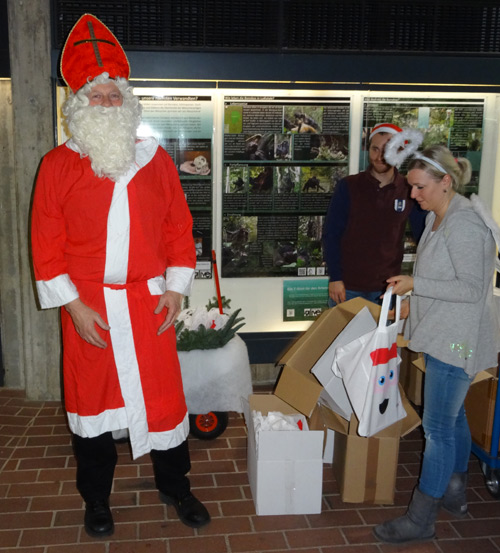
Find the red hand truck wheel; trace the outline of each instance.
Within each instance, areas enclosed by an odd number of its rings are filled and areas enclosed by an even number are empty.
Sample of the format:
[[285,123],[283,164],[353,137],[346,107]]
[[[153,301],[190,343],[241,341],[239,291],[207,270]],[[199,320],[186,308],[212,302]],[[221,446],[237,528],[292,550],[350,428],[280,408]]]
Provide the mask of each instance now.
[[200,439],[209,440],[214,439],[224,432],[228,423],[228,412],[223,412],[212,411],[204,414],[196,414],[198,415],[191,414],[189,415],[190,427],[190,433],[194,436]]

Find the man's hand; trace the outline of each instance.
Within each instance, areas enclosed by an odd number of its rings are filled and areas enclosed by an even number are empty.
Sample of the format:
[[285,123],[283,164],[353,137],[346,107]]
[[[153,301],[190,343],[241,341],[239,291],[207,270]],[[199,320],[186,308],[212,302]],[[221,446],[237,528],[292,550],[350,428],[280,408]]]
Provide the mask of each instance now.
[[182,306],[183,295],[177,292],[171,291],[167,291],[161,295],[157,306],[154,312],[156,314],[160,314],[163,309],[167,308],[167,313],[164,321],[159,328],[157,334],[159,335],[169,328],[176,320],[181,310]]
[[329,283],[328,289],[329,293],[329,297],[337,304],[344,302],[346,299],[346,294],[345,287],[343,281],[333,281]]
[[76,330],[78,334],[83,340],[92,345],[104,349],[107,347],[107,343],[102,339],[97,330],[95,324],[104,330],[109,331],[110,327],[101,317],[98,313],[86,305],[78,298],[64,306],[71,317]]
[[408,292],[413,290],[413,286],[414,282],[412,276],[404,275],[400,275],[392,277],[387,279],[388,287],[393,286],[393,294],[400,295],[406,294]]

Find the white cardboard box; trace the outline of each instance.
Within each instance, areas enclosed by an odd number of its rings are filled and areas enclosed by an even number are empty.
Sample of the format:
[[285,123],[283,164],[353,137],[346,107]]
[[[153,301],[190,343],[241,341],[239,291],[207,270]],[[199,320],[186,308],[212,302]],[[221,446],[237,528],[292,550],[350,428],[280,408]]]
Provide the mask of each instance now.
[[323,470],[323,452],[324,430],[280,431],[260,431],[258,437],[258,447],[251,411],[260,411],[264,416],[270,411],[277,411],[287,415],[300,414],[273,394],[254,394],[249,397],[249,411],[246,415],[248,434],[247,464],[249,480],[257,515],[308,514],[316,514],[321,512]]

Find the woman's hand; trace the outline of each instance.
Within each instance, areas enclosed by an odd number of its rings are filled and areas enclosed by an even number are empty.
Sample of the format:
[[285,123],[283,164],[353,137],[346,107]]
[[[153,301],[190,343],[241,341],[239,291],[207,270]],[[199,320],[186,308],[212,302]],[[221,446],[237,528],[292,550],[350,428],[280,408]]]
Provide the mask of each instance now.
[[387,279],[388,287],[393,286],[393,293],[397,295],[403,295],[413,290],[413,286],[414,282],[412,276],[404,275],[400,275],[392,277]]

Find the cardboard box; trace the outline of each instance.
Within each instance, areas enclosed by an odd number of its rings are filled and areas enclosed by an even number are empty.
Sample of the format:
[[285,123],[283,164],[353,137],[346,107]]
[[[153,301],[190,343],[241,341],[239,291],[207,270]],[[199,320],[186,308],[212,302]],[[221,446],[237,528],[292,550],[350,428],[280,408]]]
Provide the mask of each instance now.
[[[284,355],[280,361],[283,368],[274,393],[284,401],[300,412],[309,417],[311,421],[320,419],[325,427],[334,430],[335,434],[333,457],[333,469],[340,488],[341,499],[346,502],[388,504],[393,504],[400,438],[408,433],[420,424],[420,419],[402,392],[402,399],[408,416],[374,436],[369,438],[360,437],[357,433],[357,419],[353,414],[349,421],[334,412],[325,405],[318,404],[323,388],[310,371],[344,328],[362,307],[367,306],[374,318],[378,321],[380,306],[359,298],[341,304],[323,313]],[[404,339],[401,345],[407,345]],[[320,426],[315,422],[315,428]]]
[[405,418],[369,438],[359,436],[357,432],[358,421],[354,413],[349,422],[323,405],[319,408],[323,422],[326,427],[334,430],[333,470],[339,486],[340,495],[343,502],[354,503],[394,504],[400,437],[408,433],[420,424],[420,419],[403,394],[402,398],[404,407],[408,414]]
[[298,414],[296,410],[272,394],[254,394],[249,397],[249,411],[245,414],[248,430],[247,464],[249,481],[257,515],[308,514],[316,514],[321,512],[323,470],[323,446],[325,435],[324,430],[280,431],[260,431],[257,438],[253,424],[252,411],[260,411],[264,416],[271,411],[277,411],[287,415]]
[[421,354],[412,351],[405,347],[400,348],[401,364],[400,368],[399,381],[404,391],[407,398],[416,406],[421,406],[423,402],[423,387],[424,377],[423,373],[414,362],[418,360]]
[[[473,441],[488,453],[490,453],[493,422],[496,402],[496,398],[498,382],[497,369],[491,369],[487,371],[483,371],[477,375],[470,388],[465,400],[465,409]],[[497,455],[500,451],[498,452],[492,455]]]

